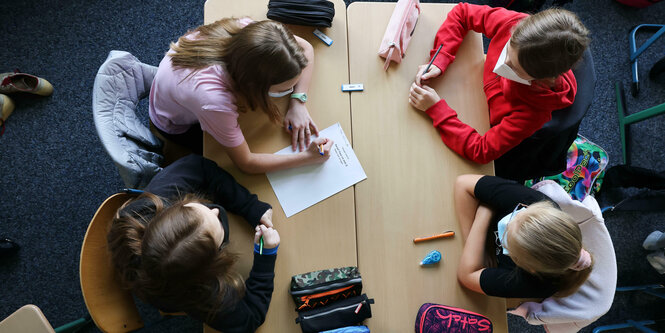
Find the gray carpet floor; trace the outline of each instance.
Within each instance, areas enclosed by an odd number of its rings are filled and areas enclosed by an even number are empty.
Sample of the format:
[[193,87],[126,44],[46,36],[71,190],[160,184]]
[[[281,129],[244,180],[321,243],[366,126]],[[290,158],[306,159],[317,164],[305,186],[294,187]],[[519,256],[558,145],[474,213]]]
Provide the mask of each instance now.
[[[55,328],[86,314],[78,279],[78,264],[80,247],[87,225],[100,203],[123,186],[116,169],[97,138],[91,114],[91,93],[95,73],[111,49],[127,50],[146,63],[157,65],[171,42],[203,21],[203,0],[164,1],[78,0],[34,0],[30,1],[0,1],[0,33],[3,42],[0,48],[0,72],[19,70],[46,78],[55,86],[53,96],[14,95],[16,110],[6,124],[6,132],[0,139],[0,236],[11,237],[23,246],[15,257],[0,259],[0,318],[4,318],[23,305],[33,303],[41,308]],[[576,0],[563,7],[577,13],[592,32],[591,50],[594,56],[598,80],[593,104],[582,124],[579,132],[608,151],[611,165],[622,163],[614,87],[614,82],[619,82],[629,89],[630,69],[628,54],[628,33],[633,26],[643,23],[665,24],[665,2],[643,9],[633,9],[609,0]],[[652,230],[665,231],[665,213],[616,213],[606,214],[606,222],[614,242],[619,268],[619,285],[662,283],[664,279],[645,260],[646,251],[640,245]],[[661,136],[665,127],[665,117],[661,116],[632,126],[630,134],[630,164],[660,170],[665,169],[665,143]],[[592,326],[634,319],[665,318],[665,302],[649,296],[627,293],[618,295],[609,313]],[[638,60],[642,88],[638,98],[627,95],[628,110],[634,112],[665,102],[665,83],[651,82],[647,77],[648,69],[665,54],[665,38],[661,38]],[[201,324],[185,316],[151,326],[147,331],[162,332],[201,332]],[[543,328],[526,324],[522,319],[509,316],[510,332],[542,332]],[[159,318],[154,309],[141,305],[141,311],[149,322]],[[621,197],[621,192],[600,200],[604,204]],[[638,44],[644,42],[650,33],[638,35]],[[140,111],[147,114],[147,103],[141,103]],[[97,331],[93,326],[83,331]]]

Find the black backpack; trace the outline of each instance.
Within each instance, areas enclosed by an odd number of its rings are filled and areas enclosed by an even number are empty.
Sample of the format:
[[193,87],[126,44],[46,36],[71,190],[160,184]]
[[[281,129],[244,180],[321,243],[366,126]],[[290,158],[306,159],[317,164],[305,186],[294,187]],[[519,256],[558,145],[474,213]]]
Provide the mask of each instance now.
[[287,24],[292,24],[319,27],[331,27],[333,18],[335,13],[334,6],[332,2],[325,0],[269,0],[267,18]]

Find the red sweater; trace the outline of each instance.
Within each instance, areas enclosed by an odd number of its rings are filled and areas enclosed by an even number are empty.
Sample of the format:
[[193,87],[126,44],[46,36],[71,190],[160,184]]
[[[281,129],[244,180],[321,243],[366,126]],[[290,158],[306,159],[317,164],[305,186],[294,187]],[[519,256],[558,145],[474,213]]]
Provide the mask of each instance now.
[[520,84],[499,76],[493,72],[501,51],[511,36],[512,28],[529,15],[504,9],[460,3],[452,9],[447,18],[438,30],[430,56],[433,56],[439,45],[443,44],[442,50],[433,63],[443,71],[454,59],[457,51],[464,37],[469,30],[481,33],[491,39],[488,49],[483,71],[484,91],[487,99],[490,118],[490,129],[482,136],[475,129],[459,120],[455,111],[443,99],[425,111],[433,120],[433,125],[438,129],[442,139],[446,145],[465,158],[478,163],[487,163],[496,159],[530,136],[550,120],[552,111],[568,107],[573,103],[577,88],[575,77],[570,70],[557,78],[553,89],[533,81],[531,86]]

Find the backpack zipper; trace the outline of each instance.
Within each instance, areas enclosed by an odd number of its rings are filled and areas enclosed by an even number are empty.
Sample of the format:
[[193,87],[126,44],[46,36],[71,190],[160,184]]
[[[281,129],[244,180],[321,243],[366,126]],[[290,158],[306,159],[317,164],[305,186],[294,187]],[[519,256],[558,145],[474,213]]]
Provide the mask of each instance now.
[[324,315],[326,315],[335,312],[352,308],[356,308],[359,306],[366,304],[366,300],[363,300],[362,302],[343,307],[332,309],[328,311],[315,314],[308,316],[304,316],[303,315],[302,320],[306,320]]
[[356,284],[362,282],[362,278],[358,277],[360,278],[356,278],[341,282],[323,285],[316,287],[308,289],[297,290],[295,291],[290,291],[290,295],[296,296],[305,294],[309,294],[317,292],[317,291],[329,288],[338,288],[346,286],[349,284]]
[[301,309],[305,307],[305,306],[309,306],[309,301],[314,298],[318,298],[342,292],[350,289],[354,287],[354,285],[350,285],[350,286],[345,287],[325,292],[316,294],[308,295],[300,297],[298,298],[305,304],[303,304],[298,308]]

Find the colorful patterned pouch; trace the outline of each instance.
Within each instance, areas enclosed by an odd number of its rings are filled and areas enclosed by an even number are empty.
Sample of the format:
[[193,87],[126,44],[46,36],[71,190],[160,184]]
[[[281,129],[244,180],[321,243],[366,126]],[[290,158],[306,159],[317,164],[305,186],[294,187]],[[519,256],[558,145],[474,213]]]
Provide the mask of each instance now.
[[415,328],[415,333],[437,333],[460,332],[469,333],[484,332],[493,333],[493,327],[491,321],[485,316],[469,311],[453,307],[430,303],[425,303],[420,308],[416,317]]
[[552,180],[560,184],[569,195],[575,200],[583,201],[586,196],[598,192],[602,183],[602,177],[608,162],[608,154],[599,146],[579,134],[569,149],[567,155],[567,169],[562,173],[557,175],[537,178],[525,182],[525,186],[531,187],[535,184],[543,180]]
[[360,295],[362,291],[362,280],[357,267],[343,267],[338,268],[322,270],[296,275],[292,277],[291,281],[290,292],[295,302],[297,311],[309,310],[329,304],[329,303]]

